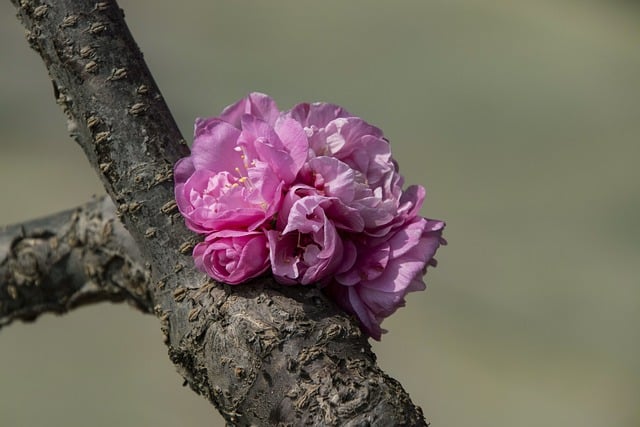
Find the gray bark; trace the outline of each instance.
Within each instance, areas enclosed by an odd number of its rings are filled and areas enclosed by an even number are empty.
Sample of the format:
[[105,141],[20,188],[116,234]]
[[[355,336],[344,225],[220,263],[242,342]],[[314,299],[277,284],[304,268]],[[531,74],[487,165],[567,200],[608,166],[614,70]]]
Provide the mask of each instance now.
[[153,307],[149,293],[150,274],[141,261],[136,245],[115,214],[115,208],[109,199],[102,198],[76,209],[19,225],[0,227],[0,329],[15,320],[33,321],[41,314],[48,312],[61,314],[79,306],[104,301],[118,302],[125,301],[146,313],[153,312]]
[[[69,117],[69,130],[99,174],[130,237],[123,232],[105,239],[99,236],[101,226],[80,228],[68,214],[66,226],[55,217],[16,235],[17,227],[8,230],[0,249],[0,295],[3,306],[19,291],[26,301],[29,295],[22,289],[38,287],[37,283],[52,282],[38,291],[53,294],[46,297],[59,300],[56,312],[73,307],[75,288],[55,296],[60,283],[71,282],[82,289],[92,285],[98,288],[87,301],[126,299],[159,317],[171,358],[192,389],[212,402],[231,425],[344,425],[361,426],[426,425],[421,409],[413,404],[401,385],[378,369],[373,352],[354,320],[342,313],[315,287],[282,287],[266,276],[236,287],[216,283],[196,271],[189,254],[198,238],[186,229],[173,200],[172,165],[189,151],[145,64],[115,1],[62,0],[48,3],[35,0],[12,0],[26,29],[28,43],[41,55],[54,85],[56,98]],[[68,242],[83,234],[81,249],[61,264],[51,239],[66,241],[70,255],[77,248]],[[7,319],[37,316],[37,303],[29,309],[14,309]],[[84,213],[105,226],[106,211],[88,210]],[[24,246],[41,250],[35,261],[25,260]],[[91,266],[82,273],[74,263]],[[28,266],[38,266],[30,277]],[[104,281],[95,280],[94,269]],[[137,272],[128,278],[127,269]]]

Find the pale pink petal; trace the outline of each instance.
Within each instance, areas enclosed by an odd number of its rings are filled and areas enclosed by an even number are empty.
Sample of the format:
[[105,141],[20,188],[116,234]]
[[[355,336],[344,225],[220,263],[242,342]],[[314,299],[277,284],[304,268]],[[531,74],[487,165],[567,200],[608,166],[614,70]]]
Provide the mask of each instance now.
[[279,111],[274,100],[263,93],[254,92],[232,105],[225,108],[219,118],[239,128],[242,116],[246,114],[254,116],[270,124],[274,124],[279,115]]
[[294,120],[283,117],[276,122],[275,131],[278,135],[280,140],[292,159],[292,172],[294,175],[298,173],[308,156],[309,144],[304,130],[300,124]]
[[299,265],[299,260],[291,255],[294,251],[297,244],[297,235],[293,234],[283,235],[273,229],[266,233],[269,240],[270,258],[273,275],[282,283],[287,284],[295,284],[300,274]]
[[210,127],[206,133],[202,133],[195,138],[193,146],[191,150],[191,158],[195,169],[205,169],[216,172],[221,171],[233,171],[237,168],[244,166],[241,158],[241,154],[236,149],[236,142],[240,134],[239,130],[225,122],[218,120]]
[[346,110],[339,106],[327,103],[318,102],[313,104],[303,103],[297,105],[289,111],[289,116],[296,120],[306,127],[324,128],[329,122],[337,118],[352,116]]
[[327,196],[332,197],[336,197],[345,203],[349,203],[353,200],[355,193],[355,171],[346,164],[333,157],[320,156],[310,159],[308,163],[313,175],[315,188],[322,192]]

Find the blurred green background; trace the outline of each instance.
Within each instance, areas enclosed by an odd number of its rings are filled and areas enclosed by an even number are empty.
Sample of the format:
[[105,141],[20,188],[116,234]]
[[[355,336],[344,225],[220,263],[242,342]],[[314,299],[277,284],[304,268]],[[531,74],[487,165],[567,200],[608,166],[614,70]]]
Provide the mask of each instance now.
[[[640,72],[640,8],[637,2],[575,0],[499,1],[264,1],[126,1],[120,1],[130,26],[185,136],[190,139],[194,117],[214,114],[254,89],[271,94],[283,110],[298,102],[321,100],[340,104],[386,131],[408,183],[422,183],[429,190],[424,215],[447,220],[449,246],[439,250],[440,266],[427,274],[428,292],[409,295],[407,306],[384,324],[391,331],[375,346],[381,367],[401,381],[435,426],[640,426]],[[222,420],[205,401],[181,385],[163,347],[158,322],[125,306],[101,305],[82,309],[63,317],[45,316],[33,324],[15,324],[0,331],[0,426],[223,426]],[[38,56],[29,49],[9,1],[0,4],[0,224],[18,222],[72,207],[104,191],[78,148],[67,136],[64,115],[54,103],[51,84]]]

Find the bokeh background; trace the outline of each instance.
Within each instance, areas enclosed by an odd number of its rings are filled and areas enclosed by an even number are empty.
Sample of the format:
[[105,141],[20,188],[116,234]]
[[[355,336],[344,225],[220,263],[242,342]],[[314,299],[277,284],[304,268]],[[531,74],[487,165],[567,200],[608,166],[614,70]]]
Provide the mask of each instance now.
[[[121,0],[129,25],[186,137],[190,139],[194,117],[214,114],[254,89],[271,94],[284,110],[301,101],[323,100],[338,103],[385,130],[408,183],[423,183],[429,192],[423,214],[447,220],[449,245],[438,252],[439,266],[427,274],[428,292],[408,296],[408,305],[384,324],[391,331],[375,346],[381,367],[401,381],[435,426],[640,426],[640,24],[640,4],[632,1],[558,0],[339,1],[147,1]],[[33,324],[14,324],[0,332],[0,426],[223,426],[222,420],[209,404],[186,388],[168,359],[156,319],[120,305],[99,305],[79,310],[63,317],[45,316]],[[39,57],[29,49],[11,3],[0,1],[0,224],[19,222],[72,207],[104,191],[75,143],[67,135],[64,116],[54,102],[52,88]]]

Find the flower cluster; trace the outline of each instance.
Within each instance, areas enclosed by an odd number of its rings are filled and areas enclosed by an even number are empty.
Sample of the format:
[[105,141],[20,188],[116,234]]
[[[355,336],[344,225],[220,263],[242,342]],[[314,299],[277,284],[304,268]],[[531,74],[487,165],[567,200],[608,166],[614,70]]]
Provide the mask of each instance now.
[[284,284],[317,284],[345,310],[357,316],[363,329],[376,340],[383,332],[380,322],[403,305],[406,293],[424,289],[423,277],[427,265],[435,265],[434,255],[442,240],[443,222],[418,216],[426,194],[423,186],[411,186],[403,190],[403,181],[382,131],[338,106],[326,103],[300,104],[282,113],[271,98],[263,94],[253,94],[226,108],[219,117],[196,120],[192,154],[176,163],[174,174],[176,201],[188,227],[206,237],[193,251],[196,267],[215,279],[230,284],[239,284],[270,269],[278,282]]

